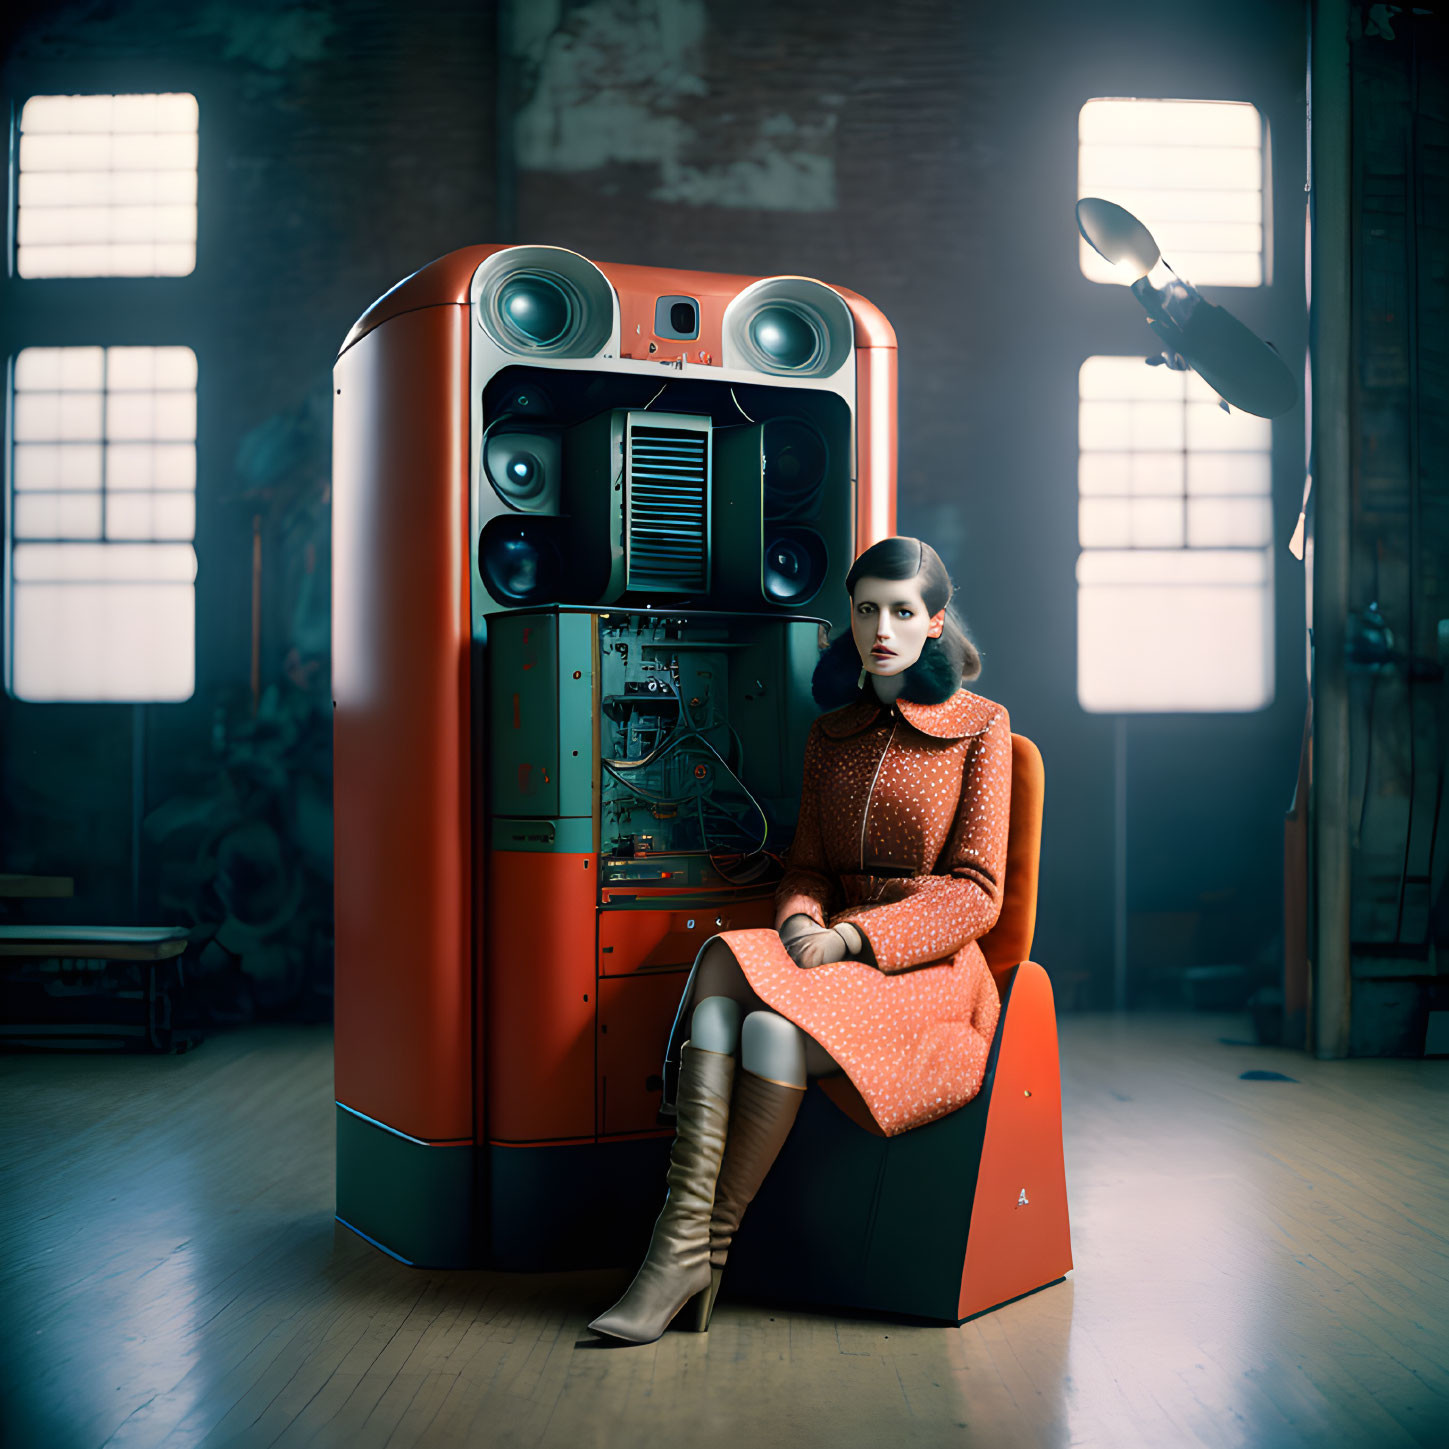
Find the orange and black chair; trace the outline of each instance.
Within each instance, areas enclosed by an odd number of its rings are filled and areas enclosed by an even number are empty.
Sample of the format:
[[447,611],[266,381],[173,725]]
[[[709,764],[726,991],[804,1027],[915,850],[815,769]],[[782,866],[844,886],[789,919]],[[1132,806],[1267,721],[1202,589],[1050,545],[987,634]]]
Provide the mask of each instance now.
[[979,1094],[953,1114],[892,1138],[882,1135],[846,1077],[821,1078],[808,1092],[796,1125],[739,1230],[725,1276],[722,1294],[959,1322],[1061,1280],[1072,1266],[1062,1140],[1059,1063],[1052,989],[1045,970],[1029,957],[1035,922],[1044,777],[1041,755],[1030,739],[1014,734],[1011,810],[1004,898],[997,924],[980,942],[1001,994],[1002,1011]]

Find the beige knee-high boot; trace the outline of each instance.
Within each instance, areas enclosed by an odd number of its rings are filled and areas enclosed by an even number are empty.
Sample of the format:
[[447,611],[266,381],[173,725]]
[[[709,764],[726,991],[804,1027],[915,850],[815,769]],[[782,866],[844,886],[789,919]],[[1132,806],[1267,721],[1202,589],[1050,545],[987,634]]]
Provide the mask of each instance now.
[[716,1187],[709,1228],[710,1281],[695,1306],[694,1323],[698,1331],[706,1331],[730,1247],[746,1208],[754,1198],[794,1124],[806,1089],[769,1080],[742,1069],[738,1074],[732,1106],[726,1149]]
[[621,1299],[588,1326],[596,1332],[639,1344],[657,1340],[682,1307],[710,1285],[710,1214],[724,1150],[735,1064],[735,1056],[698,1049],[688,1042],[682,1046],[677,1101],[676,1137],[672,1146],[667,1176],[668,1192],[664,1207],[656,1221],[643,1264]]

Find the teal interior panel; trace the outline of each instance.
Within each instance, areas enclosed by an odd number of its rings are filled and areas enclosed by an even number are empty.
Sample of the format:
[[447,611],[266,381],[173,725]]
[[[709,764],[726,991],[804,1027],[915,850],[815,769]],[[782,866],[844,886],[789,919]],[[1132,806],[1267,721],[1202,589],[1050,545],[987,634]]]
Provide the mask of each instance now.
[[549,613],[500,615],[491,622],[489,633],[489,808],[494,815],[552,817],[559,813],[558,615]]
[[591,823],[596,809],[595,795],[597,774],[594,717],[596,655],[596,615],[589,613],[562,613],[557,617],[558,779],[558,814],[562,817],[586,817]]

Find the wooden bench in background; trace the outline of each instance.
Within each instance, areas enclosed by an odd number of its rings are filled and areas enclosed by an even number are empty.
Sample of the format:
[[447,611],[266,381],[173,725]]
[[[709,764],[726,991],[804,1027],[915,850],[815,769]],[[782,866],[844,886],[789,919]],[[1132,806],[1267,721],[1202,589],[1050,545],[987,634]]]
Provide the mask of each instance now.
[[[6,968],[27,963],[132,961],[141,967],[143,988],[91,993],[93,1001],[136,1000],[142,1005],[137,1021],[17,1021],[8,1010],[0,1026],[0,1045],[34,1047],[143,1045],[151,1051],[184,1051],[201,1040],[200,1034],[177,1027],[173,1022],[172,987],[185,985],[180,959],[189,938],[184,926],[116,927],[37,924],[4,924],[0,926],[0,972],[7,976],[6,996],[17,995],[26,985],[73,984],[73,977],[58,969],[52,983],[32,975],[19,982]],[[63,898],[73,895],[72,878],[0,874],[0,897]]]

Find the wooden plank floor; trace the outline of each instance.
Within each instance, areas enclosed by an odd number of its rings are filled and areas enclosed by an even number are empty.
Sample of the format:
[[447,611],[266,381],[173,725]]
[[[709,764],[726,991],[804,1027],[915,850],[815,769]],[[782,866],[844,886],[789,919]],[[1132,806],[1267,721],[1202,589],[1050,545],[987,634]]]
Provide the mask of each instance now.
[[[584,1326],[629,1275],[611,1272],[535,1276],[410,1270],[333,1223],[331,1036],[322,1028],[264,1029],[215,1038],[185,1058],[0,1057],[0,1235],[0,1411],[5,1443],[38,1449],[206,1445],[487,1446],[866,1446],[931,1444],[1133,1446],[1445,1445],[1449,1437],[1449,1062],[1317,1062],[1298,1054],[1221,1042],[1247,1033],[1234,1018],[1068,1016],[1063,1022],[1064,1097],[1076,1269],[1066,1282],[955,1329],[722,1304],[707,1337],[677,1332],[644,1349],[598,1349]],[[1282,1071],[1296,1082],[1240,1080],[1252,1068]]]

